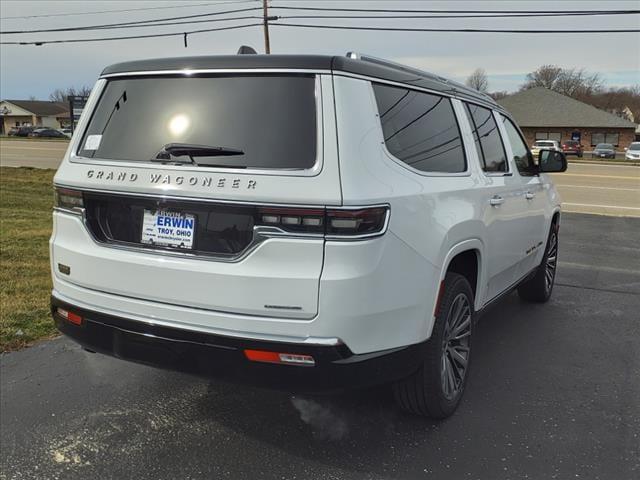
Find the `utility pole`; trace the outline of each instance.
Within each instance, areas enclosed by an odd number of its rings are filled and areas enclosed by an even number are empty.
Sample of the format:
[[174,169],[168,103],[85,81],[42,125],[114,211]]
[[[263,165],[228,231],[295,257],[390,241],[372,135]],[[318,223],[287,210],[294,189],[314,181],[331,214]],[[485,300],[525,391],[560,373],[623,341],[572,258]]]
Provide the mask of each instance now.
[[270,55],[270,48],[269,29],[269,25],[268,20],[269,22],[268,11],[268,3],[267,5],[268,0],[263,0],[263,25],[264,35],[265,53]]

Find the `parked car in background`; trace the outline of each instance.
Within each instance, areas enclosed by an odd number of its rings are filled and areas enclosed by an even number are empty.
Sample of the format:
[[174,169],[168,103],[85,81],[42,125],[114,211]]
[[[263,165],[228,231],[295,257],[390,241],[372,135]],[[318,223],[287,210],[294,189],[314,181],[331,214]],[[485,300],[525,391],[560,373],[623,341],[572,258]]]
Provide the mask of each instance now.
[[484,309],[515,288],[525,301],[548,302],[556,274],[561,202],[549,173],[566,170],[566,158],[559,148],[542,150],[536,164],[511,114],[485,94],[408,67],[351,53],[347,56],[247,55],[196,58],[201,73],[191,73],[193,57],[122,63],[106,68],[96,85],[95,98],[55,177],[56,202],[50,250],[53,279],[52,312],[59,329],[89,350],[129,360],[264,386],[318,392],[392,383],[399,406],[416,414],[442,418],[453,414],[466,386],[475,332],[474,319]]
[[59,130],[62,133],[68,138],[71,138],[72,136],[72,130],[69,128],[63,128]]
[[616,154],[613,144],[603,143],[599,143],[601,144],[597,144],[592,153],[592,158],[609,158],[614,159]]
[[552,140],[539,140],[534,143],[531,149],[531,153],[536,157],[538,157],[540,150],[547,150],[562,151],[558,141]]
[[625,159],[628,160],[640,160],[640,142],[632,142],[625,152]]
[[562,150],[565,155],[576,155],[579,157],[583,157],[583,148],[579,141],[572,140],[563,141],[561,146]]
[[29,126],[21,126],[19,127],[13,127],[9,130],[8,134],[9,136],[26,137],[33,131],[35,127]]
[[50,128],[39,128],[34,130],[27,135],[30,137],[55,138],[67,138],[67,136],[61,132],[57,130]]

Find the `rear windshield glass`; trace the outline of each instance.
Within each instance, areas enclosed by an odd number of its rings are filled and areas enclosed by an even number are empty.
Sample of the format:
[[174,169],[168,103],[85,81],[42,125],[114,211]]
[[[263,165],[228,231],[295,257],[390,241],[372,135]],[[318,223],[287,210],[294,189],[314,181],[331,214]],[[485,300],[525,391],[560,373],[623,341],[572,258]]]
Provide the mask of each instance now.
[[596,149],[613,149],[613,145],[611,144],[607,144],[601,143],[603,144],[598,144],[596,147]]
[[213,147],[219,150],[175,151],[169,159],[190,162],[189,153],[194,161],[206,165],[276,169],[305,169],[313,167],[316,161],[316,113],[315,80],[314,75],[234,75],[230,76],[185,77],[152,77],[115,79],[108,82],[81,142],[78,155],[91,158],[147,162],[154,158],[169,144],[183,144]]

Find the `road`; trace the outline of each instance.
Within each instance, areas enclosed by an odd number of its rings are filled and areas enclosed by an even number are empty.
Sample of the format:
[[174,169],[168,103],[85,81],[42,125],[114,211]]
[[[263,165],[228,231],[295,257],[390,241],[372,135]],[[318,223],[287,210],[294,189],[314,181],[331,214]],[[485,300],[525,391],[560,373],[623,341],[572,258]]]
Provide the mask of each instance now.
[[572,214],[562,216],[558,282],[552,300],[546,305],[525,304],[514,293],[484,315],[475,331],[474,362],[465,396],[456,415],[439,423],[399,412],[386,390],[378,389],[331,397],[300,396],[224,384],[142,366],[85,352],[68,340],[58,339],[0,357],[0,439],[1,443],[0,478],[13,479],[160,479],[249,478],[282,479],[378,479],[387,478],[464,479],[603,479],[628,480],[640,478],[640,243],[640,219]]
[[[640,217],[640,167],[635,166],[587,164],[570,163],[568,171],[562,174],[554,175],[554,180],[559,189],[564,202],[563,209],[568,212],[589,213],[611,215]],[[57,168],[66,150],[67,142],[43,141],[24,141],[1,139],[0,144],[0,166],[28,166],[42,168]]]
[[0,166],[24,166],[40,168],[48,168],[57,169],[67,149],[68,142],[64,141],[30,140],[15,140],[3,138],[0,141]]

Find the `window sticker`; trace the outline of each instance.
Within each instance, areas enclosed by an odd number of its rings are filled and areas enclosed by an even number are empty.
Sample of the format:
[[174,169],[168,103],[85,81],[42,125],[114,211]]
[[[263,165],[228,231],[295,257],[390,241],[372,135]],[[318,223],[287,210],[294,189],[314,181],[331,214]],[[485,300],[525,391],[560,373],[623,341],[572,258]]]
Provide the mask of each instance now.
[[97,150],[99,147],[101,142],[102,136],[103,135],[97,135],[93,134],[95,135],[89,135],[85,141],[84,150]]

